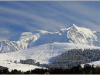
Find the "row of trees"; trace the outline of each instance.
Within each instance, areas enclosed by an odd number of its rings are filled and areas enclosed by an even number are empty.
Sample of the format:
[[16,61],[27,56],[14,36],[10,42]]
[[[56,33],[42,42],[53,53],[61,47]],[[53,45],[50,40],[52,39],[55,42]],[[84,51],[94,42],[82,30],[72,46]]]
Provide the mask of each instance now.
[[68,69],[60,69],[56,68],[46,69],[38,69],[30,70],[25,72],[19,71],[21,70],[16,70],[16,69],[11,71],[10,73],[8,70],[9,69],[0,70],[0,74],[100,74],[100,67],[95,67],[95,68],[92,66],[87,66],[84,68],[82,68],[79,64],[78,66]]

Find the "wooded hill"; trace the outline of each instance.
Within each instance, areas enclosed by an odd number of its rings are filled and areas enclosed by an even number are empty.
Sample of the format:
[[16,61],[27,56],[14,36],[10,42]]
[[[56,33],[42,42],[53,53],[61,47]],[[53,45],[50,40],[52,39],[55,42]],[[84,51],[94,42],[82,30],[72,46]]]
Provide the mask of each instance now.
[[98,49],[91,49],[93,50],[87,49],[83,49],[85,50],[79,49],[74,49],[70,50],[66,51],[68,52],[63,53],[59,56],[57,57],[53,60],[53,64],[48,64],[50,65],[47,64],[43,65],[49,68],[63,68],[61,69],[71,68],[77,66],[81,64],[90,63],[88,62],[96,61],[100,60],[100,50]]

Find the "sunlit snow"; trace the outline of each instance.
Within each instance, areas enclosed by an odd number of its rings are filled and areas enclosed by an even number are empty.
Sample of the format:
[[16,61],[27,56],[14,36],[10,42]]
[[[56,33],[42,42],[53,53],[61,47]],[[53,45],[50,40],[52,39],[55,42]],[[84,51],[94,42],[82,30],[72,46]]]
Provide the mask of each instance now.
[[[20,63],[20,59],[24,59],[22,60],[27,59],[29,59],[27,58],[33,59],[37,62],[40,62],[40,64],[50,64],[52,63],[54,58],[71,49],[76,49],[76,48],[80,49],[81,47],[81,49],[88,48],[94,49],[95,48],[100,49],[100,47],[91,46],[87,45],[74,44],[68,43],[59,43],[55,42],[57,43],[50,43],[34,47],[24,50],[14,52],[8,53],[1,53],[0,56],[0,61],[1,59],[0,64],[1,65],[9,68],[9,70],[16,69],[20,70],[25,71],[37,68],[41,68],[42,67],[38,67],[33,65],[27,65],[27,64],[25,65]],[[18,63],[17,64],[13,62],[16,60],[17,60]],[[12,62],[10,62],[11,60]]]
[[[28,58],[36,60],[36,62],[40,62],[40,64],[51,64],[53,61],[53,59],[65,52],[71,49],[82,49],[86,48],[96,49],[100,49],[100,32],[93,31],[87,28],[79,27],[77,27],[74,23],[71,27],[62,29],[60,31],[54,32],[50,32],[42,30],[38,30],[33,32],[24,32],[9,39],[5,41],[0,42],[0,65],[3,66],[7,67],[10,69],[8,70],[16,69],[24,71],[33,69],[37,68],[41,68],[34,65],[22,64],[19,61],[22,59],[28,59]],[[16,65],[14,62],[16,59],[18,63]],[[11,61],[13,62],[10,62]]]
[[74,23],[71,27],[62,29],[60,31],[54,32],[50,32],[42,30],[39,30],[31,32],[24,32],[12,38],[8,39],[8,41],[2,41],[0,44],[1,44],[0,51],[1,53],[10,52],[17,51],[21,50],[26,49],[37,46],[48,43],[53,42],[68,43],[82,44],[85,45],[100,46],[100,34],[98,32],[90,30],[91,29],[81,27],[77,27]]

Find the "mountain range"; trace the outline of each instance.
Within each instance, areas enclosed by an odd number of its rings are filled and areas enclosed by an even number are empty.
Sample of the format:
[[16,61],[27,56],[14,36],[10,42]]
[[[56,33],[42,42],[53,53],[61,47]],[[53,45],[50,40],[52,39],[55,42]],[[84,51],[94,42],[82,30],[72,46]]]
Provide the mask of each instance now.
[[[82,27],[79,27],[74,24],[73,25],[67,28],[61,29],[61,30],[56,32],[52,32],[41,30],[39,30],[31,32],[24,32],[15,36],[12,37],[7,40],[0,42],[0,65],[5,66],[3,67],[8,67],[10,72],[13,69],[22,70],[20,71],[25,71],[37,68],[43,68],[40,66],[30,65],[26,64],[22,64],[21,65],[20,60],[33,59],[37,62],[40,62],[40,64],[52,64],[54,59],[63,53],[64,53],[69,50],[74,49],[92,49],[100,49],[100,32],[90,30],[90,29]],[[100,61],[95,61],[88,64],[94,63],[92,64],[96,65],[100,65]],[[13,62],[16,60],[17,62],[17,64]]]
[[96,46],[100,46],[100,32],[90,30],[90,29],[82,27],[77,27],[74,23],[73,25],[67,28],[61,29],[60,31],[54,32],[50,32],[42,30],[39,30],[31,32],[24,32],[15,36],[12,37],[7,40],[0,42],[0,53],[4,53],[17,51],[21,50],[26,49],[37,46],[44,44],[57,42],[62,43],[69,43],[80,44],[87,45]]

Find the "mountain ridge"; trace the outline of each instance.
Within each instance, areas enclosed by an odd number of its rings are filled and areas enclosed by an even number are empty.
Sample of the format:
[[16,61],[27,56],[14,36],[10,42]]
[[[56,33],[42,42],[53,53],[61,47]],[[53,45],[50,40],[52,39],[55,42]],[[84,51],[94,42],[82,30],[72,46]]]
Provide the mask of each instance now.
[[99,40],[100,35],[99,32],[93,31],[87,28],[79,27],[78,27],[74,24],[70,27],[66,28],[59,30],[61,31],[54,32],[50,32],[43,30],[39,30],[31,32],[24,32],[9,39],[5,41],[3,41],[0,43],[1,45],[0,49],[0,53],[3,53],[16,51],[25,49],[36,46],[48,43],[58,42],[63,43],[69,43],[82,44],[96,46],[100,46],[100,38]]

